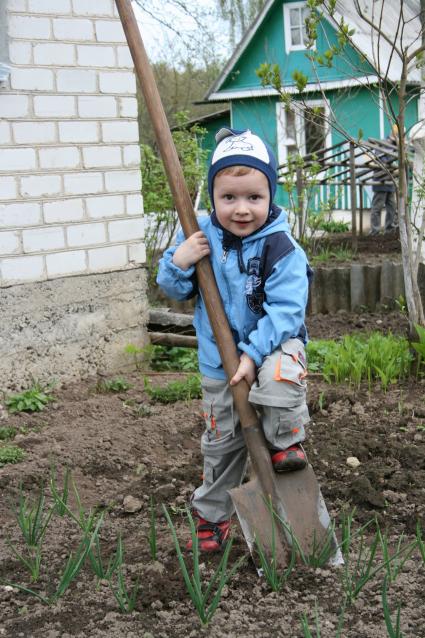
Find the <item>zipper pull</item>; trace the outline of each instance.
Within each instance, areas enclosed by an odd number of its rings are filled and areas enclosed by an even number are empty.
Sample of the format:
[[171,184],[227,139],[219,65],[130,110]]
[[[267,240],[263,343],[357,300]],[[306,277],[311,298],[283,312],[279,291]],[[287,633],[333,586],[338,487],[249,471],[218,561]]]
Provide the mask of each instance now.
[[221,263],[226,263],[228,254],[228,250],[224,248],[221,260]]

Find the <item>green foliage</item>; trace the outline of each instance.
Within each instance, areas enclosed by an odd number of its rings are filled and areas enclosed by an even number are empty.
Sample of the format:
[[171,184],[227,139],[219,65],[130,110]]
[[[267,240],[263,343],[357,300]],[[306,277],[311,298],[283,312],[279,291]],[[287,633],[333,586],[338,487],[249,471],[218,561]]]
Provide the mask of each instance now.
[[163,370],[190,371],[196,372],[198,369],[198,359],[197,350],[193,348],[179,347],[174,347],[155,345],[152,348],[152,355],[150,363],[153,370]]
[[[161,159],[152,148],[146,145],[141,145],[141,152],[142,188],[144,203],[144,208],[147,219],[145,234],[145,242],[147,254],[148,284],[153,285],[156,277],[158,255],[160,250],[166,249],[170,244],[178,224],[178,217],[175,210],[172,196]],[[194,203],[205,173],[207,152],[201,149],[200,143],[206,131],[197,124],[189,127],[188,122],[188,115],[186,111],[176,114],[178,129],[172,133],[173,138],[191,200]]]
[[16,428],[15,427],[5,426],[1,426],[0,429],[0,441],[4,441],[11,440],[16,436],[17,432]]
[[201,578],[199,547],[194,521],[190,511],[186,509],[191,531],[192,545],[192,571],[187,565],[178,540],[175,528],[167,508],[163,506],[164,513],[173,538],[180,568],[189,595],[202,624],[207,626],[214,614],[219,604],[224,587],[236,572],[244,561],[244,557],[238,560],[228,572],[227,567],[229,555],[232,545],[232,539],[227,543],[221,559],[218,566],[209,582],[204,585]]
[[157,560],[157,536],[156,513],[156,508],[154,499],[151,495],[150,502],[150,518],[149,543],[151,557],[153,560]]
[[101,393],[106,393],[123,392],[129,390],[132,386],[124,379],[120,377],[116,377],[116,378],[108,380],[103,380],[98,382],[96,386],[96,390]]
[[43,388],[40,384],[36,383],[32,387],[25,391],[6,397],[5,404],[10,413],[27,412],[37,412],[42,411],[49,402],[54,401],[54,397],[49,392],[51,386],[47,388]]
[[157,386],[153,387],[148,379],[145,376],[144,383],[145,391],[153,401],[161,403],[173,403],[177,401],[189,401],[193,399],[201,398],[201,384],[199,375],[191,375],[182,381],[175,381],[168,384],[164,387]]
[[330,233],[344,233],[349,231],[349,224],[345,222],[330,220],[321,222],[320,229]]
[[407,378],[410,372],[412,358],[407,340],[390,334],[385,336],[378,332],[374,332],[368,335],[351,335],[343,337],[340,341],[333,341],[319,340],[310,342],[307,347],[310,371],[322,372],[325,380],[330,383],[335,382],[339,383],[347,382],[358,387],[363,380],[367,380],[370,386],[373,380],[379,380],[383,389],[387,389],[390,383],[395,383],[399,379]]
[[319,253],[312,256],[310,260],[311,264],[314,265],[331,262],[344,262],[351,261],[354,254],[351,249],[345,248],[339,248],[335,250],[331,250],[327,248],[323,248]]
[[400,628],[400,614],[401,604],[400,602],[397,608],[395,625],[393,625],[387,599],[387,593],[388,587],[387,578],[385,576],[382,589],[382,603],[384,615],[385,623],[387,631],[389,638],[403,638],[403,634]]
[[418,374],[425,361],[425,328],[415,323],[415,328],[417,336],[418,336],[419,340],[418,342],[412,342],[411,344],[418,354],[419,355],[417,363],[417,370]]
[[140,347],[130,343],[125,346],[124,352],[132,358],[136,370],[141,371],[144,361],[150,361],[153,346],[149,344],[144,347]]
[[25,458],[25,452],[20,447],[12,445],[2,445],[0,448],[0,467],[1,467],[9,463],[14,464],[18,463]]

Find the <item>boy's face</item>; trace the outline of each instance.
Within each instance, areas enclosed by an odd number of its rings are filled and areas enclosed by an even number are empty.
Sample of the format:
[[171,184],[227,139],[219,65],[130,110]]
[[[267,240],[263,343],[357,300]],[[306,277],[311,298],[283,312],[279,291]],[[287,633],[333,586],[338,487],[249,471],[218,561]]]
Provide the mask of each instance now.
[[219,174],[214,180],[213,193],[214,203],[217,219],[224,228],[239,237],[245,237],[253,233],[265,223],[268,217],[270,200],[269,184],[266,176],[260,171],[252,169],[248,174],[237,176],[226,174]]

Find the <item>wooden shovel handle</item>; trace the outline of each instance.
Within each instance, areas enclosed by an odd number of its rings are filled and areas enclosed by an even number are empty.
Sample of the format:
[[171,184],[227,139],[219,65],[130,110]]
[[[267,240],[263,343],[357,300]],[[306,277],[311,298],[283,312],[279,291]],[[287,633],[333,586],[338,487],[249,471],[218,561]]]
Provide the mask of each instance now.
[[[149,114],[163,162],[176,208],[183,231],[186,237],[200,230],[186,184],[155,80],[132,8],[130,0],[115,0]],[[228,323],[209,259],[205,257],[196,264],[196,272],[199,286],[226,374],[229,380],[238,368],[239,358],[233,336]],[[273,479],[271,466],[261,426],[256,413],[248,400],[249,386],[243,381],[232,387],[233,398],[238,412],[246,443],[256,471],[266,494],[273,494]]]

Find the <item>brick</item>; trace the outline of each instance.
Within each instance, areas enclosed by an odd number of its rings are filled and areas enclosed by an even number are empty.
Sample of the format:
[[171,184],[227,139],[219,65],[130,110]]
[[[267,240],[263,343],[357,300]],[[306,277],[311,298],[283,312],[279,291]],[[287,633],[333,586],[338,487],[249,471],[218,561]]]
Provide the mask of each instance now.
[[112,171],[105,173],[105,184],[107,192],[141,191],[141,174],[139,170],[127,170],[125,171]]
[[27,65],[31,64],[32,60],[32,47],[29,42],[11,41],[9,44],[9,53],[10,61],[14,64],[23,64]]
[[137,122],[119,121],[112,122],[101,122],[102,140],[105,142],[139,142],[139,131]]
[[46,117],[50,118],[55,117],[74,117],[76,114],[76,105],[74,96],[51,95],[49,96],[34,96],[34,112],[37,117]]
[[73,0],[73,9],[75,14],[89,16],[99,16],[103,15],[108,16],[114,16],[113,6],[115,3],[111,0],[98,0],[94,3],[91,3],[86,0]]
[[12,67],[11,80],[11,85],[12,89],[21,89],[27,91],[51,91],[53,88],[53,71],[48,69],[34,68],[30,69],[24,68]]
[[97,41],[102,42],[114,42],[121,43],[126,42],[126,38],[120,20],[96,20],[95,23],[95,28]]
[[42,256],[26,256],[0,260],[0,265],[1,279],[4,284],[9,284],[30,281],[38,281],[45,278],[44,265],[44,261]]
[[29,0],[29,5],[28,9],[30,13],[62,14],[69,14],[71,11],[71,4],[70,0]]
[[99,139],[99,134],[97,122],[72,121],[74,122],[65,122],[59,123],[59,140],[62,142],[84,143],[97,142]]
[[102,146],[101,145],[94,147],[87,147],[83,149],[83,164],[85,168],[117,167],[121,167],[122,163],[121,152],[121,148],[118,146]]
[[118,67],[127,68],[131,68],[131,70],[134,66],[130,51],[127,45],[125,46],[117,46],[117,59]]
[[[0,144],[10,144],[11,140],[11,128],[9,123],[4,121],[0,121]],[[0,195],[1,197],[1,192]]]
[[17,228],[37,225],[41,223],[41,206],[37,203],[30,203],[22,202],[3,205],[0,205],[0,228]]
[[17,193],[17,181],[15,177],[11,176],[0,176],[0,200],[16,199]]
[[120,268],[128,264],[127,246],[122,245],[120,246],[116,246],[93,249],[88,250],[88,263],[90,271],[97,270],[112,270]]
[[76,69],[68,70],[57,70],[57,85],[58,91],[61,91],[65,93],[91,93],[96,91],[96,87],[97,81],[96,72],[91,70],[84,70]]
[[65,246],[64,229],[60,227],[49,227],[47,226],[42,228],[26,230],[22,231],[22,238],[24,251],[25,253],[36,252],[46,252],[64,248]]
[[85,172],[83,173],[77,173],[65,175],[64,180],[65,194],[71,194],[82,195],[100,193],[103,189],[102,173],[95,173]]
[[53,19],[53,31],[55,39],[63,42],[72,41],[80,42],[81,41],[94,41],[95,37],[93,24],[91,20],[71,18],[73,19]]
[[137,98],[133,97],[123,97],[119,99],[119,115],[122,117],[137,118],[138,114],[138,109]]
[[124,215],[124,197],[121,195],[111,195],[105,196],[87,198],[86,203],[88,216],[92,219],[98,219],[110,217],[115,217]]
[[58,175],[34,175],[21,178],[21,186],[20,190],[23,197],[42,197],[56,195],[60,193],[62,189],[61,177]]
[[53,223],[76,222],[83,220],[84,216],[84,208],[83,199],[79,198],[73,198],[69,199],[62,199],[51,202],[45,202],[43,205],[43,215],[45,223]]
[[17,144],[31,144],[40,143],[45,144],[53,142],[56,140],[56,130],[54,122],[19,122],[12,124],[12,128],[14,139]]
[[51,24],[49,18],[41,17],[11,15],[9,19],[9,38],[27,39],[31,41],[39,39],[48,40],[51,35]]
[[139,218],[140,219],[133,219],[110,221],[108,224],[110,241],[113,242],[140,240],[144,235],[144,226],[143,219]]
[[36,155],[34,150],[29,148],[7,148],[1,150],[0,157],[0,171],[6,171],[10,173],[11,171],[30,170],[36,168]]
[[8,255],[21,252],[20,247],[20,236],[18,232],[6,231],[2,231],[0,234],[0,255]]
[[116,65],[114,48],[109,46],[101,46],[97,45],[77,45],[77,62],[79,66],[100,67],[115,67]]
[[129,262],[137,264],[142,264],[146,263],[146,248],[144,244],[140,242],[140,243],[129,245]]
[[99,87],[101,93],[122,94],[136,94],[136,82],[134,73],[121,71],[123,72],[99,72]]
[[68,169],[80,167],[80,155],[79,150],[75,147],[57,147],[55,148],[45,148],[39,150],[39,161],[41,169]]
[[47,273],[48,277],[65,276],[84,272],[87,270],[86,261],[86,253],[82,250],[77,251],[66,251],[54,254],[49,254],[45,256]]
[[124,160],[124,165],[129,167],[132,166],[140,166],[141,157],[140,154],[140,149],[139,145],[124,146],[123,158]]
[[0,104],[0,117],[9,118],[15,118],[27,117],[29,110],[29,99],[27,96],[20,94],[16,95],[1,95]]
[[104,223],[90,223],[86,224],[81,224],[67,227],[67,239],[70,247],[79,247],[100,244],[106,242],[106,229]]
[[126,195],[126,211],[127,215],[143,215],[143,199],[141,193],[135,193],[137,194]]
[[78,115],[83,118],[90,118],[95,119],[107,117],[115,117],[117,114],[117,103],[115,97],[103,96],[82,96],[78,98]]
[[62,44],[54,42],[49,43],[37,44],[34,47],[34,60],[35,64],[45,65],[60,66],[75,65],[75,58],[74,45],[70,44]]

